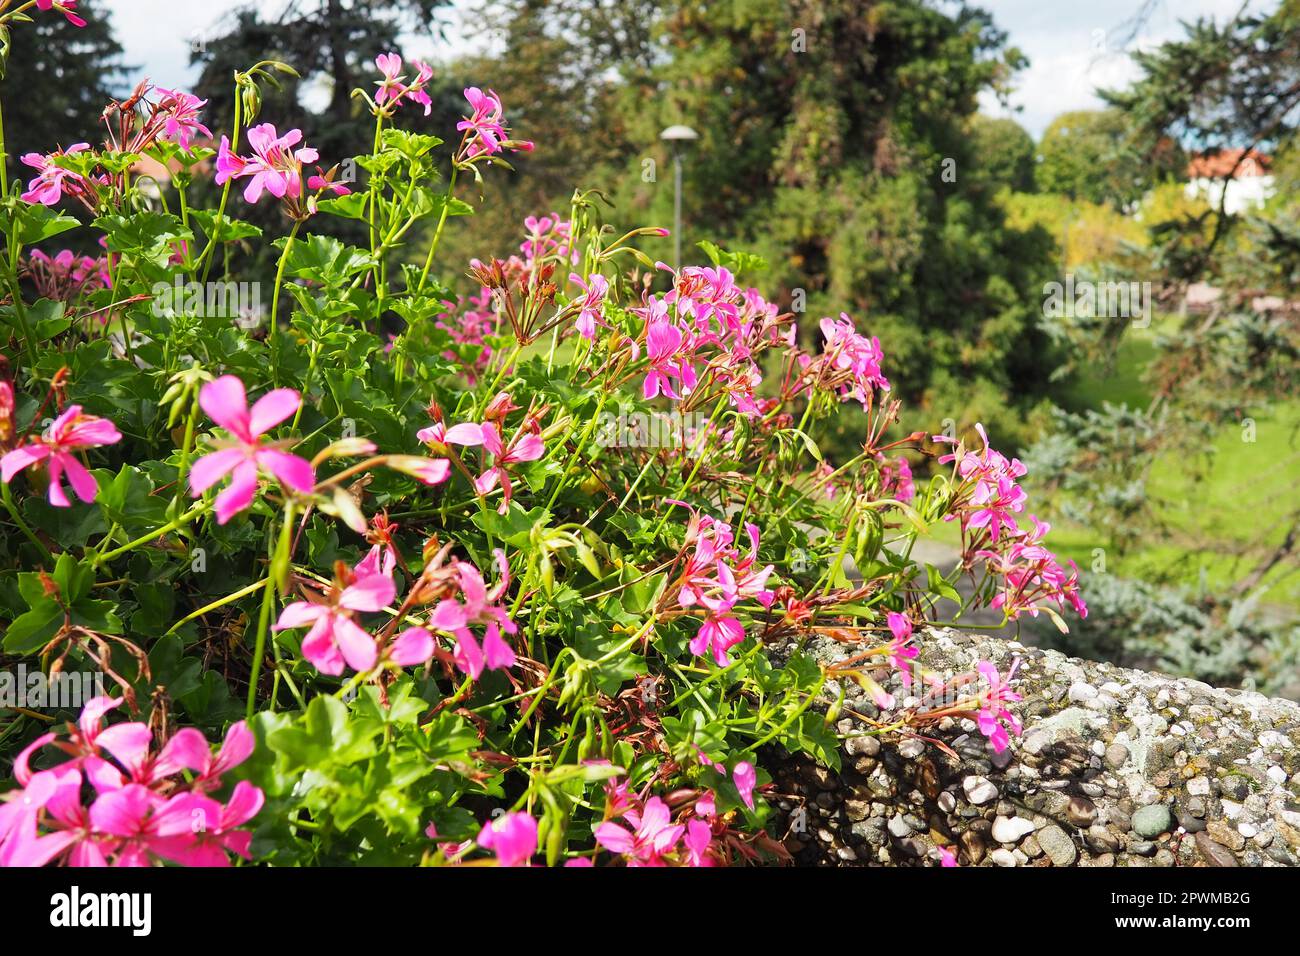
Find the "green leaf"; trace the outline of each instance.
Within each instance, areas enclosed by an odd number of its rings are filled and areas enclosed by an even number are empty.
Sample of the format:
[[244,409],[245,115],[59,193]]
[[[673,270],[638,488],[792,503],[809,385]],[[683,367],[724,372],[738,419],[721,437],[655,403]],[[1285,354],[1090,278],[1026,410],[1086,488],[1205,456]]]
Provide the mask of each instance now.
[[62,626],[64,621],[64,611],[55,601],[47,600],[40,603],[14,620],[9,626],[4,636],[3,645],[5,651],[14,654],[28,654],[40,649],[52,639]]
[[353,275],[373,265],[373,260],[367,251],[347,245],[336,238],[314,234],[294,241],[286,262],[286,273],[292,277],[309,279],[330,286],[340,285]]

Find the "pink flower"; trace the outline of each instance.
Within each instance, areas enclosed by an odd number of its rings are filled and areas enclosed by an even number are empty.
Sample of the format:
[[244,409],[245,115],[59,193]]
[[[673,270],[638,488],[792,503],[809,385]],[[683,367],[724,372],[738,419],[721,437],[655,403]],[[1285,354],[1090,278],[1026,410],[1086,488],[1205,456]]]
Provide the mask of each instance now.
[[484,441],[483,426],[472,423],[462,423],[454,425],[449,428],[442,422],[435,422],[434,424],[418,431],[416,437],[429,446],[434,453],[442,455],[448,454],[452,444],[465,447],[482,445]]
[[317,162],[319,153],[310,147],[294,148],[302,139],[302,130],[293,129],[280,136],[273,124],[265,123],[248,129],[248,141],[254,152],[252,158],[243,158],[232,153],[227,138],[222,136],[217,162],[216,184],[220,185],[231,179],[252,177],[244,192],[245,201],[256,204],[265,190],[280,199],[297,200],[302,196],[302,164]]
[[574,273],[569,276],[570,281],[582,289],[584,293],[575,327],[580,336],[589,340],[594,339],[596,326],[599,324],[604,301],[608,291],[608,281],[604,275],[596,274],[591,276],[589,282],[584,282],[581,276]]
[[1000,753],[1006,750],[1009,744],[1008,726],[1015,734],[1021,733],[1021,722],[1007,710],[1003,704],[1022,700],[1021,696],[1010,689],[1010,684],[1021,661],[1017,658],[1008,672],[1004,682],[993,663],[981,660],[977,665],[977,669],[987,685],[980,695],[980,708],[976,718],[979,729],[989,740],[995,752]]
[[901,502],[910,502],[915,496],[915,489],[910,466],[906,458],[901,456],[891,461],[882,453],[877,453],[876,457],[880,464],[881,491]]
[[888,626],[893,636],[889,649],[890,664],[899,672],[905,687],[911,688],[911,666],[908,662],[918,656],[920,650],[913,646],[906,646],[912,635],[913,629],[911,620],[905,615],[890,611],[886,616]]
[[63,489],[62,478],[66,475],[73,490],[82,501],[88,503],[94,501],[97,491],[96,482],[76,456],[78,450],[114,444],[121,440],[121,434],[110,420],[82,414],[80,405],[71,405],[46,429],[40,439],[10,451],[0,459],[0,478],[7,484],[19,471],[48,459],[49,478],[48,499],[53,506],[69,507],[70,503]]
[[[517,629],[504,608],[498,605],[510,582],[505,553],[498,549],[494,552],[500,575],[499,581],[489,591],[478,568],[467,562],[456,562],[455,567],[461,600],[447,598],[440,601],[428,618],[430,627],[454,635],[457,646],[452,660],[462,672],[477,680],[485,669],[508,669],[516,663],[514,651],[502,636],[502,631],[512,635]],[[470,624],[485,624],[484,635],[481,645],[469,629]]]
[[[391,576],[361,562],[351,573],[344,570],[345,577],[329,588],[324,603],[301,601],[286,606],[273,630],[277,631],[312,625],[302,642],[303,656],[325,675],[342,674],[345,663],[358,672],[367,672],[375,666],[378,656],[375,639],[353,621],[356,612],[372,613],[380,611],[394,601],[396,588]],[[399,652],[404,658],[409,650],[413,656],[420,640],[418,634],[400,647]]]
[[660,394],[673,399],[680,398],[673,389],[671,380],[676,377],[689,390],[688,379],[693,384],[693,369],[689,362],[682,354],[684,335],[681,329],[667,320],[651,321],[647,327],[646,342],[649,365],[643,387],[643,396],[649,400]]
[[299,393],[284,387],[267,393],[249,409],[244,385],[237,376],[226,375],[202,386],[199,397],[200,405],[212,420],[232,434],[234,442],[217,442],[220,449],[195,461],[189,476],[192,496],[198,497],[217,482],[233,472],[231,484],[215,498],[218,523],[222,524],[251,504],[257,489],[259,468],[271,474],[287,487],[301,493],[310,492],[315,484],[314,469],[309,462],[261,440],[261,436],[297,411],[301,403]]
[[86,27],[86,21],[72,11],[77,6],[78,0],[40,0],[35,0],[37,9],[44,11],[55,10],[63,14],[66,20],[74,26],[79,28]]
[[745,530],[751,546],[748,554],[743,554],[735,547],[733,534],[729,525],[710,517],[693,514],[687,530],[686,545],[694,547],[683,568],[677,602],[684,608],[700,604],[706,611],[705,619],[689,646],[698,657],[710,652],[718,666],[727,666],[730,662],[727,651],[745,638],[744,627],[731,611],[740,600],[754,598],[765,607],[770,607],[776,595],[765,586],[773,570],[771,565],[756,571],[759,536],[757,526],[746,523]]
[[464,89],[464,94],[471,108],[471,115],[463,118],[457,125],[457,129],[465,133],[465,144],[460,159],[472,160],[480,156],[490,156],[508,149],[530,151],[534,148],[532,142],[511,140],[504,122],[502,105],[498,96],[491,89],[485,93],[476,86]]
[[28,191],[22,194],[21,198],[28,203],[55,206],[64,194],[75,195],[86,190],[85,179],[78,174],[55,164],[53,160],[59,156],[72,155],[89,149],[89,143],[78,143],[63,150],[44,155],[34,152],[23,155],[21,159],[23,163],[39,171],[39,175],[28,183]]
[[494,852],[499,866],[508,867],[526,866],[537,849],[538,829],[536,820],[527,814],[518,812],[509,812],[484,825],[477,839],[479,845]]
[[733,781],[746,807],[752,811],[755,807],[753,793],[757,780],[755,768],[750,763],[743,761],[736,764],[733,770]]
[[417,69],[417,77],[410,85],[406,85],[401,74],[402,60],[397,53],[385,53],[376,56],[375,64],[385,79],[377,82],[378,89],[375,96],[375,102],[380,105],[390,101],[396,103],[403,99],[408,99],[424,106],[424,115],[428,116],[431,110],[431,100],[424,88],[433,75],[433,68],[419,61],[413,61]]
[[159,88],[155,91],[162,96],[159,105],[165,118],[165,125],[160,138],[177,144],[183,149],[188,149],[195,133],[201,133],[206,137],[211,138],[211,131],[198,120],[199,110],[208,103],[190,93]]
[[858,333],[851,318],[842,312],[838,321],[826,317],[821,320],[820,326],[824,339],[824,352],[821,358],[832,369],[827,384],[839,391],[842,402],[855,397],[865,406],[870,392],[877,388],[887,391],[891,386],[880,369],[884,358],[878,337],[868,338]]
[[[72,866],[143,866],[163,859],[185,865],[228,866],[228,851],[247,858],[251,834],[237,829],[261,810],[263,792],[245,781],[236,785],[226,806],[205,795],[221,786],[220,774],[244,761],[253,749],[252,735],[242,723],[233,726],[215,759],[200,731],[182,729],[156,754],[152,749],[152,735],[147,725],[132,721],[103,728],[103,716],[122,702],[102,696],[88,702],[67,741],[57,741],[54,733],[42,735],[25,748],[14,762],[15,779],[21,789],[0,798],[0,866],[38,866],[56,860]],[[51,770],[32,773],[28,764],[33,751],[52,743],[73,758]],[[97,794],[89,808],[82,803],[87,784]],[[186,769],[198,773],[192,779],[181,775]]]
[[431,659],[435,653],[436,642],[432,634],[422,627],[410,627],[401,632],[386,650],[385,655],[388,660],[399,667],[420,665]]
[[689,866],[696,867],[709,867],[713,865],[713,861],[709,854],[712,837],[712,827],[702,819],[691,819],[686,825],[686,829],[682,841],[686,851],[686,860]]
[[641,811],[628,810],[624,817],[633,827],[632,831],[612,821],[601,822],[593,831],[596,840],[607,851],[627,857],[629,866],[663,866],[663,855],[673,852],[685,831],[685,826],[672,824],[668,806],[656,795],[647,801]]
[[512,487],[509,472],[510,466],[539,459],[545,454],[545,445],[539,435],[524,428],[517,434],[508,447],[504,445],[498,426],[491,421],[482,425],[482,441],[484,449],[493,456],[493,463],[475,480],[475,490],[479,495],[486,496],[499,484],[503,492],[503,501],[497,510],[502,514],[507,513],[512,496]]
[[956,857],[954,853],[951,849],[944,847],[935,847],[941,859],[941,867],[946,868],[957,867],[958,865]]
[[738,619],[730,612],[737,598],[701,596],[700,601],[707,609],[706,618],[688,645],[693,655],[704,656],[709,652],[719,667],[730,665],[729,649],[744,640],[745,634],[744,627]]

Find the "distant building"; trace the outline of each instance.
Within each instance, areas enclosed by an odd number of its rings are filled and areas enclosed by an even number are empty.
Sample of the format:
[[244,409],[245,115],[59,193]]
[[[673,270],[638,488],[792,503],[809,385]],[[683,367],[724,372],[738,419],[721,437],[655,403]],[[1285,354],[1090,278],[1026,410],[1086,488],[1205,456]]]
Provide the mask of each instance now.
[[[1188,164],[1186,194],[1190,198],[1201,197],[1217,210],[1222,200],[1225,211],[1232,216],[1259,206],[1272,195],[1275,178],[1269,173],[1270,157],[1256,150],[1226,149],[1213,153],[1195,155]],[[1226,181],[1226,196],[1223,195]]]

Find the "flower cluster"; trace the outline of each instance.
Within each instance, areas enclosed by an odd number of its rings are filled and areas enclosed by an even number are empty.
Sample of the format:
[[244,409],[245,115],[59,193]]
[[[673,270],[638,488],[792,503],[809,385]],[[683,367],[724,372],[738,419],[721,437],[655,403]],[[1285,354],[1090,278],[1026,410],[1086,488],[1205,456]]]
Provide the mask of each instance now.
[[[335,581],[326,590],[322,601],[295,601],[284,608],[273,630],[278,631],[310,626],[301,644],[302,655],[323,674],[341,675],[345,663],[358,672],[369,672],[379,660],[380,648],[373,636],[354,621],[355,614],[379,612],[392,603],[397,593],[393,577],[393,560],[376,544],[363,560],[350,570],[341,563],[336,567]],[[433,639],[423,628],[413,627],[401,633],[387,649],[386,659],[399,667],[424,663],[433,655]]]
[[975,426],[984,446],[979,452],[968,449],[955,439],[937,434],[933,440],[955,446],[953,451],[939,457],[939,463],[954,463],[954,473],[959,482],[955,501],[945,520],[960,520],[967,554],[986,560],[988,566],[1004,583],[989,605],[1002,611],[1011,620],[1026,612],[1034,616],[1045,610],[1063,630],[1065,624],[1047,602],[1062,610],[1068,602],[1081,617],[1087,616],[1087,607],[1078,590],[1078,570],[1071,561],[1068,572],[1042,543],[1050,526],[1030,515],[1031,528],[1020,528],[1015,516],[1024,511],[1027,495],[1017,480],[1026,474],[1026,467],[1016,458],[1009,459],[991,447],[982,423]]
[[65,302],[74,302],[84,294],[110,286],[107,257],[101,256],[97,258],[75,254],[72,250],[64,249],[51,256],[40,250],[34,249],[28,255],[22,272],[31,281],[40,297]]
[[753,288],[739,288],[732,273],[724,267],[684,267],[679,273],[659,264],[674,277],[672,289],[663,295],[647,295],[641,307],[630,311],[644,321],[644,339],[649,361],[642,394],[649,399],[661,394],[676,400],[717,390],[726,395],[732,407],[754,418],[762,413],[756,390],[763,377],[755,356],[771,345],[789,345],[793,327],[785,328],[777,306],[768,302]]
[[91,209],[96,208],[98,191],[95,187],[108,184],[106,177],[90,178],[58,164],[59,159],[90,150],[89,143],[77,143],[64,149],[45,154],[31,152],[23,155],[20,161],[38,171],[37,176],[28,183],[27,191],[21,194],[21,199],[27,203],[54,206],[65,196],[76,199]]
[[184,91],[166,89],[159,87],[153,91],[160,97],[157,105],[158,115],[164,129],[158,137],[166,141],[173,142],[183,149],[189,149],[195,134],[200,134],[207,139],[211,139],[212,135],[211,131],[199,121],[199,110],[209,102]]
[[464,90],[464,95],[472,111],[457,124],[457,129],[463,132],[462,143],[455,160],[459,164],[469,165],[482,158],[488,158],[507,150],[530,152],[535,148],[533,142],[511,139],[509,130],[505,123],[502,104],[499,97],[491,89],[485,92],[477,87],[469,87]]
[[438,454],[451,455],[450,445],[481,446],[484,452],[481,473],[473,480],[476,494],[486,497],[499,487],[502,491],[502,500],[498,509],[501,514],[507,513],[513,494],[511,475],[514,466],[539,459],[545,454],[545,445],[541,437],[540,420],[545,409],[530,409],[510,439],[506,442],[503,433],[506,416],[517,408],[506,393],[500,393],[488,404],[483,423],[463,423],[447,428],[441,420],[417,433],[417,437]]
[[891,386],[881,370],[883,354],[879,340],[874,336],[869,338],[858,333],[852,320],[846,313],[841,313],[838,320],[823,318],[819,325],[824,339],[822,354],[806,362],[805,373],[814,386],[838,392],[841,402],[856,398],[865,408],[869,404],[875,390],[889,390]]
[[377,82],[378,89],[375,95],[375,102],[381,106],[386,103],[391,103],[395,106],[405,99],[423,106],[425,116],[430,115],[432,104],[431,99],[425,88],[433,76],[433,69],[427,64],[417,60],[412,61],[417,71],[415,78],[409,83],[405,83],[405,77],[401,72],[403,64],[401,56],[391,52],[382,54],[376,57],[375,64],[383,76],[382,80]]
[[[606,818],[592,830],[600,848],[619,857],[630,867],[658,867],[671,866],[710,867],[721,861],[723,852],[720,839],[729,835],[729,825],[717,808],[717,796],[710,790],[700,791],[689,805],[684,805],[675,823],[672,809],[662,797],[631,794],[627,782],[610,781],[606,786]],[[729,775],[724,766],[711,760],[701,752],[701,762],[716,773],[722,782],[729,778],[742,804],[750,810],[755,808],[754,795],[757,776],[754,766],[746,761],[739,761]],[[591,865],[591,861],[584,857],[568,861],[570,866]]]
[[[481,288],[477,294],[469,297],[458,295],[456,301],[443,300],[444,311],[436,314],[435,327],[446,332],[456,344],[473,346],[471,363],[464,369],[468,385],[472,386],[477,382],[479,374],[487,367],[494,353],[486,341],[488,337],[498,335],[500,320],[492,305],[490,288]],[[454,361],[463,358],[454,351],[448,350],[442,354],[446,359]]]
[[[18,786],[0,805],[0,866],[41,866],[54,860],[72,866],[147,866],[163,861],[189,866],[228,866],[230,852],[248,859],[252,833],[239,829],[259,812],[265,800],[262,791],[244,780],[235,785],[224,805],[209,795],[223,788],[222,775],[247,759],[254,749],[254,737],[242,721],[232,725],[216,755],[200,731],[190,728],[180,730],[159,750],[154,750],[152,730],[144,723],[129,722],[103,727],[104,716],[123,701],[102,696],[89,701],[65,740],[50,732],[38,737],[15,759],[14,774]],[[32,772],[31,756],[49,745],[72,757],[50,769]]]
[[[139,85],[125,101],[111,103],[104,113],[104,120],[109,131],[105,148],[114,153],[145,153],[159,142],[170,142],[188,150],[197,134],[209,139],[212,132],[200,121],[199,112],[208,102],[183,91],[150,87],[146,82]],[[91,211],[97,211],[109,198],[122,196],[126,180],[123,172],[96,172],[94,163],[86,173],[67,168],[67,158],[99,159],[87,143],[77,143],[64,149],[45,154],[29,153],[21,157],[23,163],[37,170],[38,175],[30,181],[21,198],[28,203],[54,206],[63,198],[75,199]]]
[[[432,605],[425,621],[396,632],[401,615],[373,635],[356,621],[359,615],[381,612],[395,601],[399,590],[394,579],[396,557],[391,545],[376,544],[354,568],[337,563],[334,580],[319,598],[294,602],[285,607],[273,631],[310,627],[301,644],[302,655],[322,673],[337,676],[347,667],[364,674],[381,665],[399,668],[427,663],[438,651],[433,631],[453,636],[456,648],[450,659],[457,669],[477,680],[485,669],[507,669],[515,665],[515,654],[502,635],[516,633],[516,626],[500,603],[511,581],[504,552],[495,551],[500,579],[489,589],[477,567],[465,560],[448,561],[450,547],[441,549],[426,566],[402,606]],[[470,628],[483,626],[484,635],[480,643]]]
[[289,218],[301,221],[314,212],[314,200],[326,192],[347,196],[350,191],[346,186],[333,180],[334,171],[312,175],[306,181],[306,188],[315,192],[314,196],[306,198],[304,192],[303,165],[318,161],[318,151],[308,146],[297,147],[304,137],[300,129],[292,129],[280,136],[274,124],[264,123],[248,129],[248,141],[254,155],[242,157],[234,153],[227,137],[222,137],[217,159],[215,181],[219,186],[233,179],[249,178],[243,194],[246,202],[256,204],[265,192],[280,200]]
[[63,481],[64,476],[79,499],[87,503],[94,501],[97,491],[97,483],[76,455],[85,449],[115,444],[121,440],[121,434],[111,421],[97,416],[83,414],[81,405],[71,405],[48,426],[39,438],[13,449],[0,458],[0,479],[8,484],[19,471],[43,462],[47,464],[49,476],[48,501],[56,507],[69,507],[70,503],[64,490]]
[[576,265],[579,260],[579,253],[572,240],[572,224],[554,211],[546,215],[525,217],[524,224],[527,239],[520,245],[524,268],[530,273],[539,261],[554,259]]
[[1003,550],[981,549],[975,553],[987,560],[989,568],[1002,577],[1003,585],[990,602],[990,607],[1002,610],[1009,619],[1015,619],[1025,612],[1036,617],[1041,610],[1051,610],[1042,602],[1051,601],[1062,611],[1067,602],[1082,619],[1087,617],[1088,609],[1079,591],[1077,567],[1073,561],[1067,561],[1068,571],[1059,562],[1055,555],[1040,543],[1051,526],[1030,514],[1032,529],[1017,529],[1007,535],[1010,545]]
[[682,609],[703,608],[704,619],[690,645],[691,652],[697,656],[711,655],[719,667],[729,665],[728,650],[746,637],[743,625],[732,611],[739,602],[746,599],[755,599],[765,608],[771,606],[775,595],[766,586],[774,566],[757,567],[759,529],[749,522],[744,529],[750,544],[749,553],[742,553],[736,546],[731,526],[707,515],[693,513],[688,526],[683,550],[692,549],[680,575],[677,602]]
[[35,0],[37,9],[43,11],[53,10],[62,14],[69,23],[76,27],[81,28],[86,26],[86,21],[74,12],[79,0]]

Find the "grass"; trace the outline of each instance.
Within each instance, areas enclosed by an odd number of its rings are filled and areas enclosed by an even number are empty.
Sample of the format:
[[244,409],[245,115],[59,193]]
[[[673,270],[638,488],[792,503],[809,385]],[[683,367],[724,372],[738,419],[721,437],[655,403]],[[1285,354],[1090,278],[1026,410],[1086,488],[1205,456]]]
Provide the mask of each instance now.
[[[1106,572],[1147,580],[1160,580],[1195,588],[1231,589],[1283,540],[1297,505],[1293,489],[1300,469],[1300,400],[1252,411],[1255,424],[1253,442],[1240,424],[1231,424],[1218,431],[1208,449],[1171,449],[1154,464],[1147,488],[1162,535],[1122,556],[1106,554]],[[1103,401],[1145,408],[1150,397],[1141,376],[1155,352],[1152,329],[1131,331],[1120,347],[1114,367],[1107,374],[1079,375],[1062,398],[1072,408],[1100,408]],[[1059,552],[1088,570],[1094,560],[1094,549],[1105,547],[1110,536],[1105,529],[1055,521],[1051,538]],[[1300,570],[1292,560],[1281,562],[1262,581],[1265,602],[1300,610]]]

